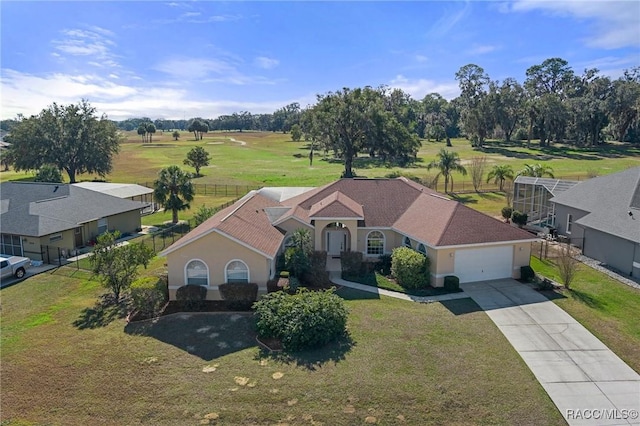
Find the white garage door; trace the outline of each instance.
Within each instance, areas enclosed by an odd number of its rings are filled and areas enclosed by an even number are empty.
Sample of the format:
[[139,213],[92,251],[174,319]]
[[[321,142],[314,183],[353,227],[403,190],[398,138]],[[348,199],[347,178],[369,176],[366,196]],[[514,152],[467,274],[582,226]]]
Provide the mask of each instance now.
[[502,246],[500,247],[489,247],[474,249],[470,249],[456,250],[454,264],[454,275],[458,276],[461,282],[471,282],[512,277],[512,271],[513,246]]

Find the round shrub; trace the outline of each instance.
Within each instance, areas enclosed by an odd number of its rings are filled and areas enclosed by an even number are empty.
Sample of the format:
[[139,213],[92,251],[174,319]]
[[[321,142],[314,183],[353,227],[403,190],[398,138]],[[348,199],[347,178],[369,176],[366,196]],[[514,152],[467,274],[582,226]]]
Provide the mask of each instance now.
[[302,288],[292,295],[282,291],[268,294],[254,304],[257,320],[256,324],[258,335],[265,338],[276,338],[280,340],[284,349],[290,351],[296,351],[321,347],[345,334],[348,312],[342,299],[331,290],[321,291],[312,291]]
[[196,311],[200,310],[204,307],[207,293],[207,288],[199,285],[185,285],[177,289],[176,294],[176,299],[183,310],[190,311]]
[[392,255],[392,263],[391,270],[392,274],[397,280],[399,285],[407,289],[419,289],[426,288],[430,283],[430,278],[429,269],[430,263],[429,258],[418,252],[406,247],[400,247],[393,250]]
[[520,227],[522,227],[527,224],[528,219],[528,215],[525,213],[520,212],[520,211],[515,210],[512,212],[512,216],[511,218],[512,222]]
[[460,290],[459,285],[459,278],[453,275],[449,275],[444,277],[444,286],[445,290],[452,292],[457,292]]
[[254,283],[226,283],[219,286],[219,289],[221,296],[228,308],[240,310],[249,310],[253,304],[257,299],[258,289],[258,285]]
[[163,281],[155,277],[144,277],[136,280],[131,284],[130,291],[131,298],[134,310],[146,317],[151,317],[157,314],[167,301],[166,289]]

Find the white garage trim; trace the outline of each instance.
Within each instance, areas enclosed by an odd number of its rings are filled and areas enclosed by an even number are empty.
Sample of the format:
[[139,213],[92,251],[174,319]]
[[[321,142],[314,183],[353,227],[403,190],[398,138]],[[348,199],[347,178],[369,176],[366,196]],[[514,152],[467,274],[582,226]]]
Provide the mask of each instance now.
[[454,275],[458,276],[461,282],[469,282],[507,278],[512,277],[513,267],[513,254],[514,246],[508,246],[490,247],[456,250],[454,256]]

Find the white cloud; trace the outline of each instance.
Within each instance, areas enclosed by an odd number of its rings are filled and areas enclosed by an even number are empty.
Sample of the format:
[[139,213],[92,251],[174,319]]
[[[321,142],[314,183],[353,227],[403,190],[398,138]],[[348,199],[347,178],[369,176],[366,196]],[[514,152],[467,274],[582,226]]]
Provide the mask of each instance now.
[[255,58],[254,63],[256,66],[265,69],[271,69],[277,67],[279,64],[279,60],[276,59],[263,56],[260,56]]
[[518,0],[511,4],[510,11],[523,12],[534,10],[541,10],[557,16],[570,16],[580,19],[593,21],[592,34],[586,41],[588,46],[600,48],[611,49],[633,46],[640,46],[640,4],[636,1],[569,1]]
[[393,88],[398,88],[409,94],[416,99],[421,99],[426,95],[430,93],[438,93],[448,100],[452,99],[458,96],[460,92],[457,82],[453,81],[446,81],[438,82],[426,79],[409,79],[402,75],[397,75],[388,85]]
[[84,98],[97,108],[99,114],[106,113],[110,119],[121,120],[126,118],[145,116],[163,118],[178,119],[199,116],[212,118],[222,114],[230,114],[237,111],[246,110],[255,113],[271,113],[282,106],[299,100],[293,99],[265,102],[243,102],[223,100],[198,100],[198,94],[191,93],[182,86],[173,86],[155,82],[153,87],[148,87],[144,80],[134,79],[136,85],[118,84],[107,78],[102,78],[92,74],[69,75],[65,74],[54,74],[42,76],[24,73],[9,69],[1,69],[0,91],[3,95],[0,106],[1,118],[13,118],[19,113],[29,116],[35,114],[55,102],[62,104],[74,104]]
[[185,58],[175,57],[156,65],[154,69],[167,74],[177,81],[197,81],[207,83],[227,83],[237,85],[260,84],[275,84],[276,80],[269,79],[262,76],[254,76],[246,75],[239,71],[237,67],[236,62],[230,59],[213,59]]
[[201,12],[188,12],[184,13],[179,17],[183,19],[188,18],[196,17],[201,15]]
[[95,59],[87,62],[91,65],[101,67],[117,67],[120,65],[113,59],[117,56],[112,52],[112,48],[116,46],[115,42],[110,39],[114,34],[109,30],[95,26],[90,26],[89,29],[65,29],[60,31],[64,38],[52,40],[55,52],[51,54],[61,59],[63,54],[68,57],[91,57]]
[[420,63],[424,63],[428,61],[428,57],[420,54],[416,54],[418,55],[415,55],[415,60]]

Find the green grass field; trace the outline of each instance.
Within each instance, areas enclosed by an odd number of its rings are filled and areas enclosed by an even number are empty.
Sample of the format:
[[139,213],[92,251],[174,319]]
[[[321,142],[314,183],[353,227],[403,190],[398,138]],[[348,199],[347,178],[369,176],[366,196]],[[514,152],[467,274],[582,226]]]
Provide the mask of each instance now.
[[[308,164],[308,142],[292,142],[289,134],[265,132],[213,132],[206,135],[202,141],[195,141],[192,133],[182,132],[179,141],[174,141],[169,132],[155,134],[153,143],[143,144],[136,132],[126,132],[126,140],[121,146],[121,153],[115,158],[113,172],[105,178],[112,182],[140,183],[151,185],[161,168],[174,164],[195,171],[182,164],[187,152],[194,146],[203,146],[211,155],[211,165],[202,169],[203,176],[193,180],[197,184],[220,184],[262,186],[316,186],[328,183],[338,178],[343,170],[343,163],[316,151],[312,168]],[[454,139],[452,150],[458,153],[465,165],[473,156],[487,156],[488,168],[496,164],[509,163],[516,172],[525,165],[540,162],[552,167],[556,177],[570,179],[586,179],[589,174],[604,175],[640,165],[640,147],[627,144],[611,143],[595,149],[555,145],[549,148],[539,149],[534,142],[531,149],[527,149],[524,143],[489,142],[483,151],[474,150],[465,139]],[[444,142],[423,141],[416,163],[405,168],[389,167],[367,157],[356,158],[354,166],[357,175],[367,177],[383,177],[392,173],[411,175],[423,179],[431,179],[435,174],[434,170],[429,171],[426,167],[429,162],[436,158],[437,152],[445,146]],[[471,192],[457,195],[459,200],[481,211],[498,215],[501,207],[505,204],[504,197],[501,193],[475,194],[470,178],[454,173],[455,191]],[[33,179],[32,172],[0,172],[0,180]],[[191,211],[183,214],[188,218],[200,204],[214,205],[224,202],[217,199],[209,200],[198,194]],[[81,175],[78,180],[92,180],[97,176]],[[494,189],[496,185],[484,183],[485,188]],[[443,190],[441,181],[437,189]]]
[[[636,371],[640,372],[640,324],[637,320],[637,314],[640,310],[640,291],[623,284],[602,273],[580,263],[576,277],[571,286],[571,290],[565,290],[552,297],[554,302],[571,315],[600,339]],[[541,260],[536,257],[531,257],[531,266],[535,271],[556,281],[560,281],[555,264],[552,260],[548,259]]]
[[[519,356],[489,319],[470,299],[428,304],[411,303],[352,291],[340,291],[350,311],[348,326],[350,338],[325,349],[289,357],[265,354],[256,344],[250,318],[241,315],[223,314],[166,317],[158,323],[126,324],[116,309],[96,306],[96,299],[103,291],[97,283],[66,267],[53,274],[42,274],[2,291],[2,357],[0,383],[2,390],[2,425],[64,424],[69,425],[106,424],[198,425],[217,415],[219,420],[210,424],[309,424],[342,425],[362,424],[369,416],[381,424],[565,424],[559,413]],[[151,269],[162,266],[157,261]]]

